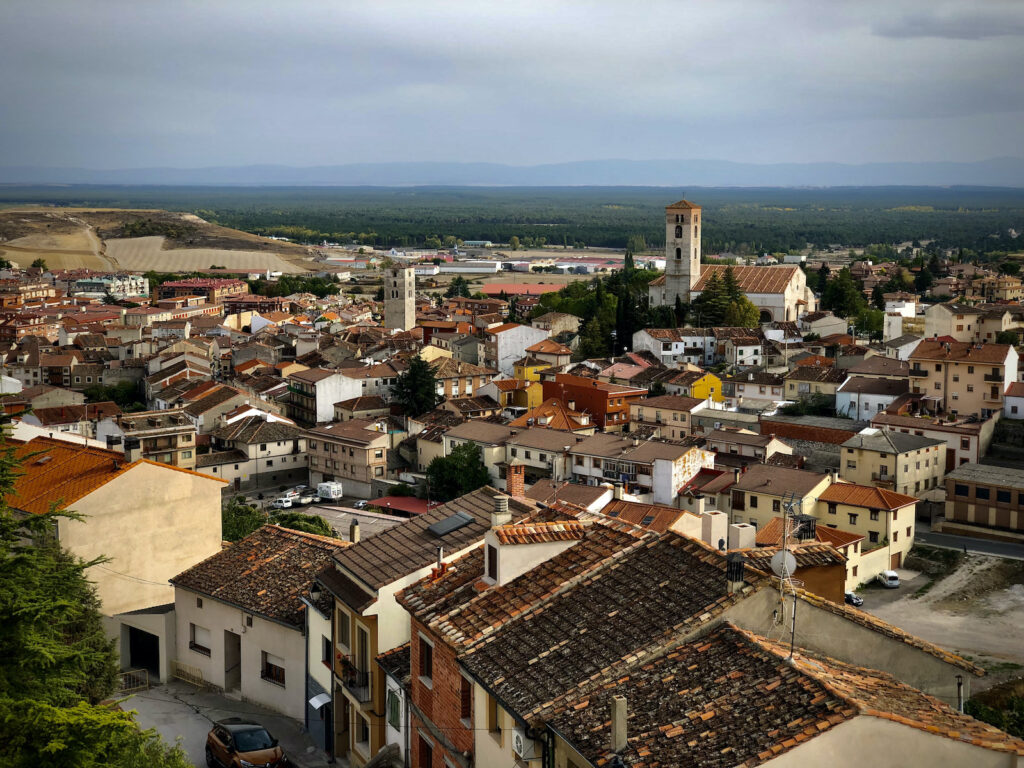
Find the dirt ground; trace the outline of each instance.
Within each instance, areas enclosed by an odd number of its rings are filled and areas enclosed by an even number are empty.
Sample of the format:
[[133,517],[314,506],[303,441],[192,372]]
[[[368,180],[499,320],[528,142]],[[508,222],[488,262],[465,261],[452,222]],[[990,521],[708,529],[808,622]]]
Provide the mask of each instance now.
[[1024,672],[1024,562],[982,555],[971,554],[951,573],[922,594],[917,591],[927,584],[928,576],[923,574],[905,582],[895,594],[891,591],[870,589],[864,592],[864,608],[879,618],[931,642],[959,653],[985,668],[990,674],[973,685],[978,691]]
[[233,269],[267,269],[289,273],[304,272],[304,268],[271,252],[217,248],[174,248],[160,235],[134,238],[106,240],[107,254],[121,267],[129,270],[142,271],[176,272],[205,269],[215,265]]
[[[27,266],[37,258],[43,258],[50,268],[69,268],[154,270],[163,271],[205,269],[214,264],[237,269],[270,269],[290,273],[304,272],[314,267],[309,249],[295,244],[273,240],[211,224],[194,215],[158,210],[51,208],[28,207],[0,209],[0,255],[18,266]],[[123,224],[140,220],[181,227],[184,233],[180,241],[167,241],[160,237],[119,239]],[[123,243],[111,249],[107,246],[119,240]],[[119,253],[124,254],[125,262],[120,260]]]

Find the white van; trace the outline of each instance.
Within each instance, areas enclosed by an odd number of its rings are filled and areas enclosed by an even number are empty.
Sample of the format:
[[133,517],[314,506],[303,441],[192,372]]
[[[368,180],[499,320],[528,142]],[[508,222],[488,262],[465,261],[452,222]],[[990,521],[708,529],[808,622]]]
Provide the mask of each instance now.
[[900,585],[900,580],[898,574],[892,570],[885,570],[878,574],[876,578],[881,585],[887,588],[898,588]]
[[337,501],[341,499],[343,495],[343,490],[342,483],[332,481],[319,483],[317,487],[317,495],[321,501]]

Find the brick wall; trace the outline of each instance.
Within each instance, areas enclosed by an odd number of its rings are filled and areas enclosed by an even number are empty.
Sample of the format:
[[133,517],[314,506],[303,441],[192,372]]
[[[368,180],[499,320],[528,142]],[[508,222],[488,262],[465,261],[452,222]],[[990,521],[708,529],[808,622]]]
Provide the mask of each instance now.
[[[433,768],[444,768],[443,755],[446,750],[459,753],[473,750],[472,707],[468,729],[461,719],[462,683],[463,678],[454,651],[415,619],[411,619],[411,668],[412,672],[411,697],[414,705],[430,723],[420,723],[419,727],[430,735],[434,743],[433,758]],[[427,685],[421,678],[421,635],[433,644],[431,686]],[[418,767],[418,733],[414,728],[413,733],[412,766]]]
[[516,464],[508,467],[506,483],[506,493],[513,497],[521,497],[525,495],[525,466],[520,464]]

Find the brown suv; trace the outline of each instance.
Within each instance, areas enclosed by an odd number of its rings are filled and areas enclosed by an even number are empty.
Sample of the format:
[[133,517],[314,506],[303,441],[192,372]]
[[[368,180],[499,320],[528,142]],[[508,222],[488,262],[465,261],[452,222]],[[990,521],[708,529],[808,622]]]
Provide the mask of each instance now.
[[289,764],[281,747],[263,726],[255,722],[238,718],[228,718],[216,722],[208,735],[205,752],[207,765],[211,768],[286,768]]

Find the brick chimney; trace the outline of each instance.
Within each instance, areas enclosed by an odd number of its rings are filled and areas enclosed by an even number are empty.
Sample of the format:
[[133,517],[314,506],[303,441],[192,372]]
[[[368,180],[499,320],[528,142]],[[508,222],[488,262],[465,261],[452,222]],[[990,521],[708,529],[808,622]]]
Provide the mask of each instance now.
[[525,494],[525,466],[518,462],[514,461],[507,467],[506,492],[510,497],[522,498]]

